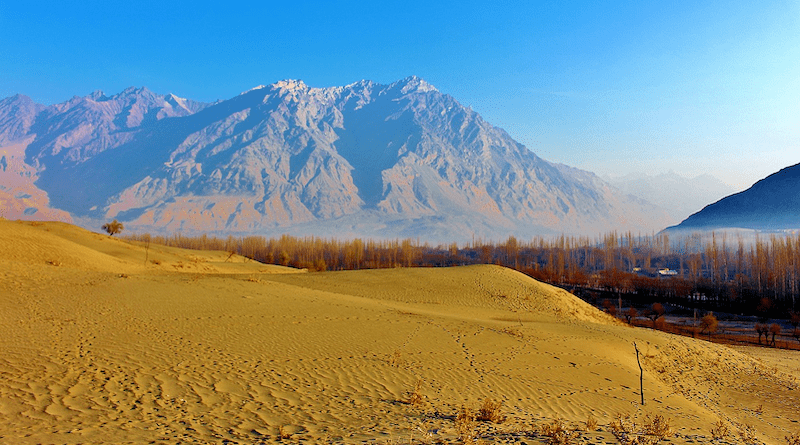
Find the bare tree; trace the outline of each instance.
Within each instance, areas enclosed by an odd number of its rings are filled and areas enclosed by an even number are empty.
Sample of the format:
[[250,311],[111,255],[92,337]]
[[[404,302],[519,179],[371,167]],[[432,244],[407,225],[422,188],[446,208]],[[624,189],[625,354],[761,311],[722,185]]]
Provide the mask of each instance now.
[[800,312],[790,311],[790,322],[794,328],[792,334],[793,337],[800,343]]
[[768,325],[760,323],[756,323],[754,327],[755,330],[759,335],[758,341],[760,345],[761,343],[761,336],[763,335],[766,341],[768,341],[768,335],[769,329]]
[[653,322],[653,329],[656,329],[657,320],[665,314],[665,309],[662,304],[658,303],[654,303],[651,308],[645,311],[643,314]]
[[792,311],[790,313],[790,322],[792,326],[797,330],[799,325],[800,327],[800,312],[796,312]]
[[780,334],[780,333],[782,329],[780,325],[776,323],[772,323],[769,327],[769,332],[772,336],[771,343],[774,346],[776,346],[776,335]]
[[608,299],[604,299],[602,303],[602,305],[608,314],[609,314],[616,317],[617,312],[617,308],[612,301]]
[[147,263],[149,254],[149,250],[151,242],[152,237],[148,232],[141,237],[144,244],[145,252],[146,254],[144,262],[145,266]]
[[756,310],[760,313],[760,317],[762,322],[766,322],[769,318],[769,313],[771,310],[774,302],[770,298],[762,297]]
[[627,311],[624,312],[624,316],[626,320],[627,323],[630,324],[633,318],[634,320],[638,315],[638,311],[633,307],[629,307]]

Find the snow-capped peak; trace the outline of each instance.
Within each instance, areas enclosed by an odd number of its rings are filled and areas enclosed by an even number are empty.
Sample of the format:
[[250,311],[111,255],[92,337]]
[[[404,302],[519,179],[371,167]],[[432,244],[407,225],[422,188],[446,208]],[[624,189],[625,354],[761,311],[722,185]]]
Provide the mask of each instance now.
[[423,79],[415,75],[413,75],[395,83],[399,86],[402,85],[401,93],[405,94],[412,92],[432,92],[438,91],[435,87]]
[[262,85],[259,85],[241,93],[240,92],[240,96],[248,93],[254,91],[266,88],[266,85]]
[[274,88],[278,89],[282,89],[292,91],[300,91],[308,89],[307,85],[301,80],[287,79],[279,81],[274,84]]
[[186,99],[179,97],[172,93],[170,93],[165,96],[165,101],[168,105],[173,106],[178,106],[188,111],[189,110],[186,104]]

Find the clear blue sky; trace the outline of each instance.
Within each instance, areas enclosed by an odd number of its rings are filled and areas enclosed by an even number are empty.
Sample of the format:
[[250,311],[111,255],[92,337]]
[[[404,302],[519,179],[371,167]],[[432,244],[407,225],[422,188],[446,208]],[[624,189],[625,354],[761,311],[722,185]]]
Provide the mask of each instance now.
[[8,0],[0,2],[0,98],[22,92],[40,103],[51,104],[100,89],[111,95],[129,86],[145,86],[157,92],[206,101],[229,98],[255,86],[293,77],[316,87],[344,85],[364,78],[385,84],[415,74],[482,114],[490,123],[503,128],[543,158],[603,174],[658,173],[673,170],[687,177],[708,172],[741,189],[763,176],[800,161],[800,1],[676,1],[508,2],[463,1],[303,2],[169,1],[141,2]]

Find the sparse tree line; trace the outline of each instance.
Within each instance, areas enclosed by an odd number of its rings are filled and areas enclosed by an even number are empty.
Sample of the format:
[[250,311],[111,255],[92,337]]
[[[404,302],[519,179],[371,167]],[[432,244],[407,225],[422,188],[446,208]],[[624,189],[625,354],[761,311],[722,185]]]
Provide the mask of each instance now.
[[[666,323],[662,317],[666,312],[660,303],[654,303],[651,308],[640,311],[632,306],[622,310],[620,317],[616,304],[608,299],[604,299],[601,306],[610,315],[621,318],[631,325],[646,325],[655,329],[696,337],[706,335],[710,341],[713,335],[718,333],[719,322],[716,316],[711,310],[692,324],[674,323]],[[752,327],[743,329],[739,327],[731,331],[721,333],[724,338],[716,338],[717,341],[737,343],[755,343],[757,338],[757,344],[775,347],[784,347],[792,349],[800,349],[800,312],[790,311],[788,322],[792,328],[786,332],[783,324],[772,321],[762,314],[757,317],[758,321],[754,323],[739,323]],[[777,340],[782,333],[786,342],[779,346]],[[798,343],[790,345],[785,337],[793,337]],[[650,320],[647,324],[640,319],[645,318]]]
[[462,247],[456,244],[433,246],[412,240],[344,240],[287,236],[268,238],[257,236],[219,238],[207,236],[189,237],[178,234],[170,236],[133,235],[128,238],[185,248],[234,252],[261,262],[304,268],[314,271],[406,267],[425,267],[491,263],[511,267],[542,281],[570,289],[585,299],[603,297],[611,299],[624,298],[633,306],[646,307],[658,302],[674,306],[759,316],[765,319],[786,318],[799,309],[797,300],[800,295],[800,234],[776,235],[748,240],[738,237],[732,241],[727,235],[693,236],[671,241],[667,235],[642,236],[610,233],[598,238],[560,236],[556,238],[538,237],[526,242],[510,237],[500,244],[477,240]]

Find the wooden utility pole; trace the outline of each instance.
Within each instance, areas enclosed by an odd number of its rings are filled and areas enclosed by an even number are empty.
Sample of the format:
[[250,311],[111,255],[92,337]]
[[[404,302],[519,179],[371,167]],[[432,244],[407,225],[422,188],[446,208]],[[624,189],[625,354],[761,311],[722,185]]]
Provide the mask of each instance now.
[[639,358],[639,351],[637,346],[635,342],[634,341],[635,352],[636,350],[637,363],[639,367],[640,371],[640,389],[641,401],[641,405],[645,404],[643,392],[643,371]]

